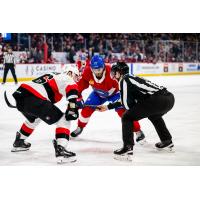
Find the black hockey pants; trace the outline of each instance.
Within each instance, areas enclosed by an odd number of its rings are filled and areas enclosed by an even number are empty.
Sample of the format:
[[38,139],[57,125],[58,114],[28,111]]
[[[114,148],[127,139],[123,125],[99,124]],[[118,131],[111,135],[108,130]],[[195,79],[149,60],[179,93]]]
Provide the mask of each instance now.
[[24,88],[19,87],[16,92],[13,93],[13,97],[15,98],[16,102],[17,109],[32,123],[34,122],[36,118],[39,118],[45,122],[50,125],[55,123],[60,120],[60,119],[63,115],[62,111],[52,103],[50,101],[44,100],[41,99],[35,96]]
[[165,114],[170,110],[171,110],[174,105],[175,100],[173,94],[167,91],[165,91],[160,93],[152,95],[152,96],[138,103],[132,108],[131,109],[126,111],[122,117],[122,134],[124,145],[134,145],[134,135],[132,132],[133,128],[133,124],[132,121],[135,121],[140,120],[144,118],[148,118],[152,123],[156,130],[159,137],[161,141],[169,140],[173,138],[172,137],[169,131],[166,126],[164,121],[162,117]]

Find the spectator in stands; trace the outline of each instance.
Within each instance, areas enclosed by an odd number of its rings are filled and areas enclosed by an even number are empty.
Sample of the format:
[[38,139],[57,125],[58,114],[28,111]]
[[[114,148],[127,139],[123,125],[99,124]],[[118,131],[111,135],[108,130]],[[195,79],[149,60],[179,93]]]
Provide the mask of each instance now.
[[75,58],[74,58],[76,54],[74,46],[72,46],[69,52],[68,59],[70,63],[75,63]]
[[[11,46],[14,47],[14,50],[19,50],[24,51],[27,45],[29,35],[31,39],[31,49],[36,47],[37,51],[35,52],[31,50],[31,55],[28,60],[35,63],[42,62],[41,56],[42,54],[42,47],[45,37],[49,47],[51,47],[51,50],[58,52],[67,52],[67,57],[69,62],[74,63],[75,61],[75,54],[83,48],[89,52],[87,53],[91,56],[96,53],[103,55],[111,61],[109,62],[113,62],[117,59],[115,54],[122,54],[123,59],[130,62],[140,62],[145,61],[150,62],[155,60],[156,58],[164,62],[169,61],[179,62],[183,61],[190,62],[198,61],[199,53],[200,50],[198,42],[200,41],[200,34],[184,34],[162,33],[151,34],[137,33],[114,33],[100,34],[96,33],[86,34],[74,33],[51,34],[21,34],[20,45],[17,45],[17,41],[18,35],[13,33],[12,37]],[[136,52],[140,50],[140,53]],[[6,46],[5,44],[2,46]]]
[[19,62],[23,64],[28,63],[28,56],[27,52],[22,52],[19,57]]
[[40,49],[41,50],[37,50],[37,63],[43,63],[44,61],[43,62],[44,55],[42,50]]
[[4,63],[3,62],[3,53],[4,55],[3,51],[3,47],[4,46],[0,45],[0,64]]
[[53,64],[57,63],[57,61],[53,56],[53,54],[52,54],[48,57],[47,62],[47,63],[51,64],[49,63]]

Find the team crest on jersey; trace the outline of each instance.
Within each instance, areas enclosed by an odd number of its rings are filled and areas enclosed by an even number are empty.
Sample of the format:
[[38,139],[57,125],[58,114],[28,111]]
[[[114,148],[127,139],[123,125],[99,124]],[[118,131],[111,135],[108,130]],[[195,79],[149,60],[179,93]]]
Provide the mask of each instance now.
[[89,83],[91,85],[95,84],[94,83],[94,80],[90,80]]

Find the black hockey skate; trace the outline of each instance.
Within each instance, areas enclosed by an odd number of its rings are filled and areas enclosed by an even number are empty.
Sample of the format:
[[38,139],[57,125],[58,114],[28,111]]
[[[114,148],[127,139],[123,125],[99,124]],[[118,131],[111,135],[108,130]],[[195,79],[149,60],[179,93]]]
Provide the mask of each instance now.
[[165,141],[159,142],[155,144],[156,149],[160,151],[164,150],[168,152],[174,152],[174,145],[172,141],[171,140],[167,140]]
[[77,128],[77,129],[72,132],[71,133],[71,137],[76,137],[82,133],[83,129],[84,128],[78,127]]
[[18,131],[16,134],[16,138],[13,144],[13,149],[10,151],[13,152],[25,151],[29,150],[29,149],[31,146],[31,144],[27,142],[23,139],[19,139],[21,138],[21,135]]
[[66,150],[63,146],[59,145],[58,145],[56,140],[53,140],[53,144],[55,149],[55,155],[57,159],[57,163],[60,164],[74,162],[76,161],[76,154],[72,152]]
[[144,145],[146,142],[145,136],[143,132],[144,131],[139,130],[141,131],[136,132],[136,142],[142,145]]
[[114,151],[114,159],[119,160],[128,161],[132,161],[133,153],[133,146],[131,145],[124,145],[122,148]]

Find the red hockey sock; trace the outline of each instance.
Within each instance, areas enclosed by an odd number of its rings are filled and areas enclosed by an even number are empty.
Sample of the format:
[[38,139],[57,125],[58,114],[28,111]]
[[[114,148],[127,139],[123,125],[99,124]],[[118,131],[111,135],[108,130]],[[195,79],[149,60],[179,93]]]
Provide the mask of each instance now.
[[138,121],[134,121],[133,124],[133,128],[134,126],[133,131],[133,132],[137,132],[141,130],[141,129],[140,125]]
[[68,140],[69,140],[70,130],[66,128],[59,127],[57,128],[56,129],[56,139],[60,138],[64,138]]
[[89,107],[84,107],[86,108],[83,108],[79,117],[78,123],[78,127],[84,128],[87,124],[90,118],[94,111],[95,110]]
[[35,129],[29,128],[24,122],[20,130],[20,133],[25,137],[29,137],[32,133],[34,130]]

